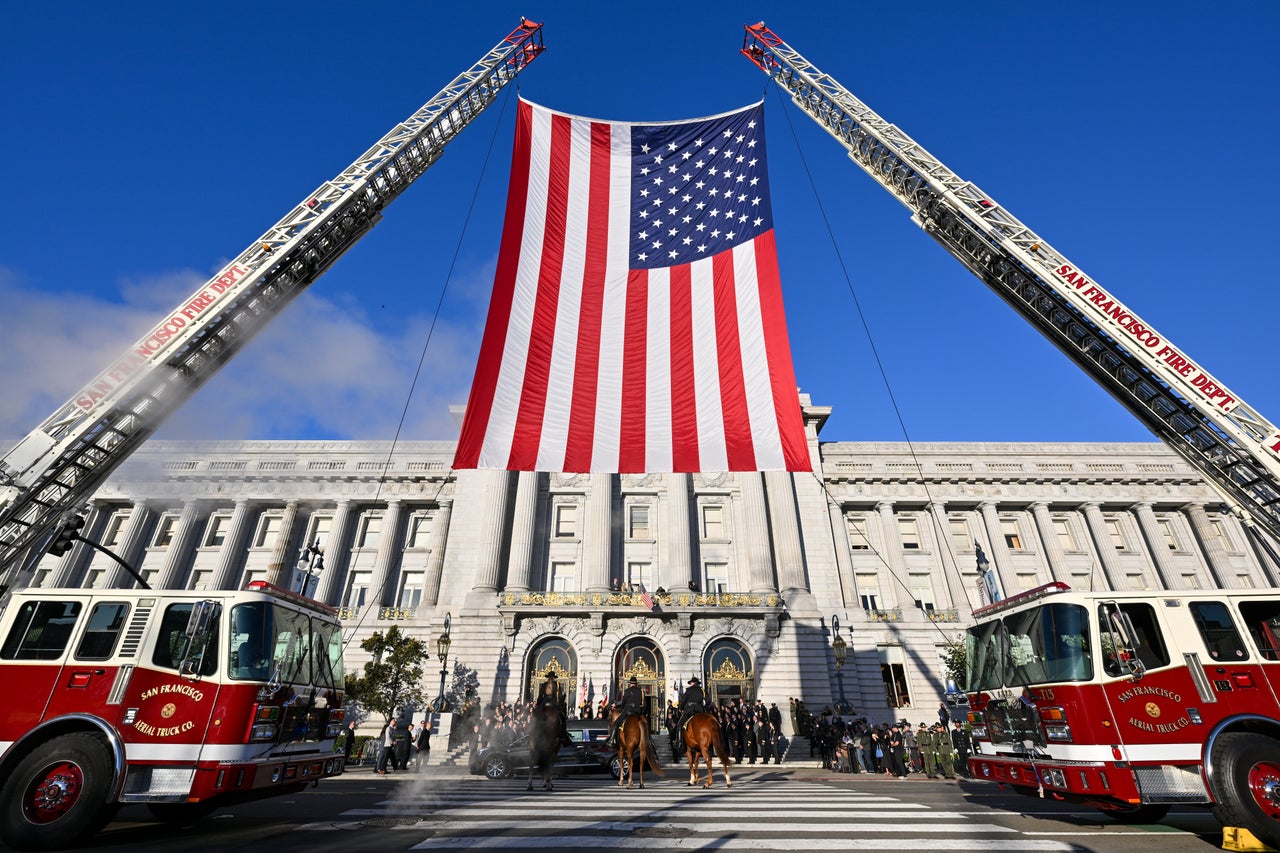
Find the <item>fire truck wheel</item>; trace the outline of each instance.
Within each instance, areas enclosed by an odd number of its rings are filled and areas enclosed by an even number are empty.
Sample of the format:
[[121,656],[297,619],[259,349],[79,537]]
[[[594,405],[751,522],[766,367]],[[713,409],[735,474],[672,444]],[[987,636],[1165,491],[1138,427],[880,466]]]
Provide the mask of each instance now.
[[1247,828],[1264,844],[1280,849],[1280,741],[1264,735],[1251,733],[1228,733],[1220,736],[1215,743],[1211,757],[1213,772],[1214,814],[1224,826]]
[[216,811],[218,807],[216,803],[208,801],[193,803],[153,803],[148,805],[149,812],[160,822],[175,825],[184,825],[201,819]]
[[0,836],[14,848],[24,850],[48,850],[66,847],[102,828],[114,812],[113,804],[107,802],[112,778],[112,761],[107,747],[98,736],[87,733],[74,733],[61,736],[39,745],[18,764],[9,779],[0,788]]

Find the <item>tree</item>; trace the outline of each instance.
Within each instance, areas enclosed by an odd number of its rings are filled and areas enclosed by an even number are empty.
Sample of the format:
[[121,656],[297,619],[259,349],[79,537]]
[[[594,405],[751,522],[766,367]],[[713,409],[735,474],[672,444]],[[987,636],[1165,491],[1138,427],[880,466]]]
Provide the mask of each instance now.
[[348,675],[345,682],[347,701],[357,703],[369,712],[381,715],[386,723],[395,717],[397,710],[422,705],[424,697],[422,681],[424,667],[423,662],[429,658],[428,648],[421,641],[403,634],[394,624],[384,633],[376,632],[362,642],[361,647],[372,654],[373,659],[364,665],[363,676]]
[[967,648],[963,636],[956,638],[949,638],[943,646],[940,655],[941,660],[947,679],[962,687],[967,681],[966,671],[967,667]]

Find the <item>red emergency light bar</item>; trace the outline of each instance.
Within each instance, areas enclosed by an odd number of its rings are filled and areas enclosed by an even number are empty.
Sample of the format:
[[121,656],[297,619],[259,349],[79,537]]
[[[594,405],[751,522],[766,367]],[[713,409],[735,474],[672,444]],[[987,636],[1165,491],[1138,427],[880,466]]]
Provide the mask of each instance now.
[[314,599],[304,596],[282,587],[260,580],[250,581],[246,588],[253,591],[265,592],[270,594],[316,610],[336,614],[336,609]]
[[1049,595],[1070,591],[1070,586],[1064,582],[1052,582],[979,608],[973,611],[973,617],[977,619],[1012,608]]

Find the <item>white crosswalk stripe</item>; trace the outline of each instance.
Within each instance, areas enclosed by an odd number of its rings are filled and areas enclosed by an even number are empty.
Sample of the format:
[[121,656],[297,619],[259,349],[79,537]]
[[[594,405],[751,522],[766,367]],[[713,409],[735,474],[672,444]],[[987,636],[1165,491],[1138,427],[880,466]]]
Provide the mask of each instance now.
[[416,850],[474,849],[481,850],[560,849],[653,849],[712,846],[718,850],[857,851],[947,850],[1022,851],[1065,853],[1074,849],[1070,844],[1026,835],[1010,828],[983,822],[970,812],[931,809],[921,804],[814,783],[783,781],[736,784],[734,788],[691,788],[673,779],[649,784],[645,789],[621,790],[600,780],[558,779],[555,792],[525,792],[523,784],[471,784],[442,789],[412,789],[369,808],[344,810],[335,821],[303,825],[303,831],[376,824],[393,830]]

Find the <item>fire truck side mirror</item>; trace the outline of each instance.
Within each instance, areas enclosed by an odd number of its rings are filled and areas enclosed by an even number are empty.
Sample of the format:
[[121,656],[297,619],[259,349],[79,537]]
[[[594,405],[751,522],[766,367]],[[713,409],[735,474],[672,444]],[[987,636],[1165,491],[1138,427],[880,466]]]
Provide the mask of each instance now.
[[217,602],[210,600],[201,600],[194,603],[184,634],[185,640],[182,659],[179,663],[179,671],[185,676],[195,677],[202,669],[206,651],[216,635],[217,622],[220,612],[220,608]]
[[1129,614],[1117,608],[1110,612],[1110,623],[1119,640],[1118,651],[1122,664],[1129,670],[1130,676],[1134,681],[1140,680],[1145,673],[1145,666],[1137,653],[1140,642],[1136,629]]

